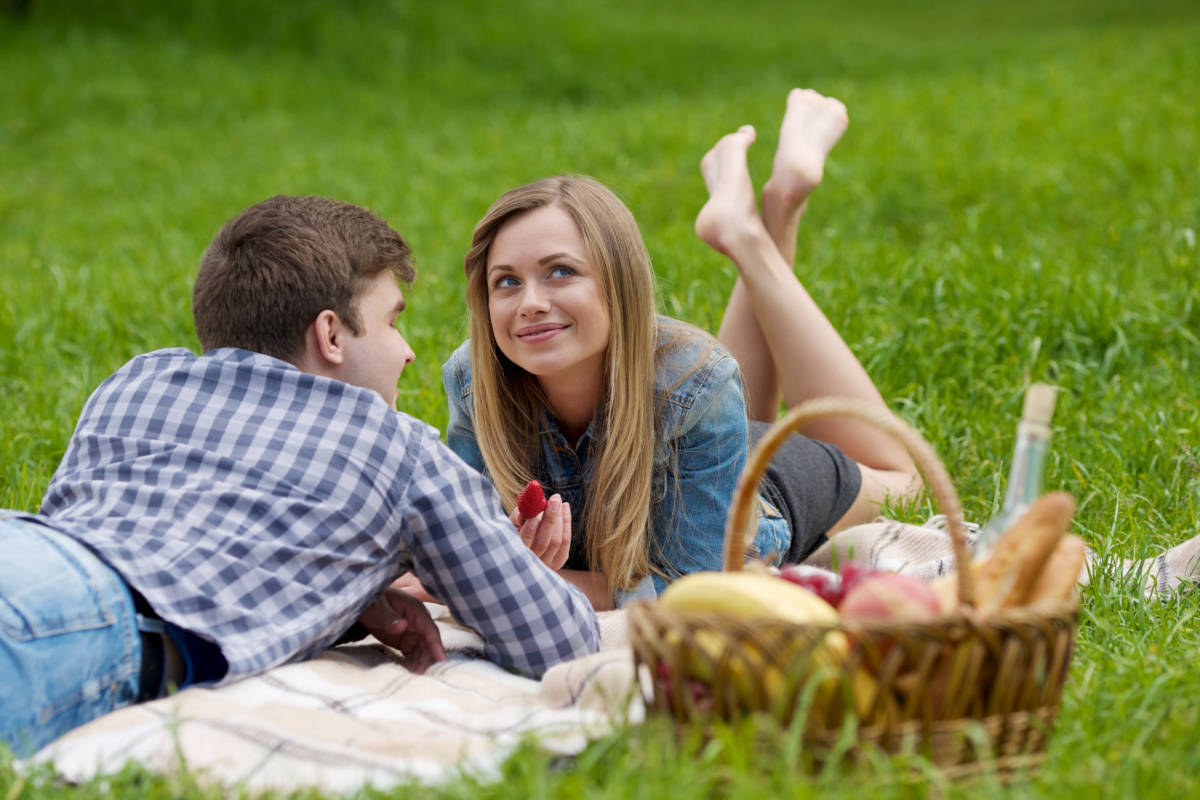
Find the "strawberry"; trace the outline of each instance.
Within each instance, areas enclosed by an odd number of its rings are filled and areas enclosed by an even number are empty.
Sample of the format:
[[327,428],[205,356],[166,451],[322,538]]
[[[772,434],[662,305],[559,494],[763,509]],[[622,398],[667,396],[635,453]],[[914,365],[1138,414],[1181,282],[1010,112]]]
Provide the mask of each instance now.
[[518,496],[516,505],[521,516],[527,519],[534,517],[546,508],[547,502],[540,484],[537,480],[531,480]]

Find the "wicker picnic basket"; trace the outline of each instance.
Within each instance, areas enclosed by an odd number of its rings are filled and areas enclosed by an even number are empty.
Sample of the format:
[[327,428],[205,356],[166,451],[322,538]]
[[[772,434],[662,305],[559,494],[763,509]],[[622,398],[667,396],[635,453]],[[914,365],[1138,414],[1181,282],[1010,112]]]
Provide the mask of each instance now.
[[[951,777],[967,775],[987,765],[1002,774],[1041,763],[1068,670],[1078,621],[1078,600],[980,613],[974,606],[971,570],[958,569],[957,612],[924,622],[841,620],[835,625],[801,625],[777,619],[747,619],[721,613],[670,610],[650,601],[634,604],[629,613],[630,638],[648,709],[672,715],[681,725],[705,725],[715,719],[735,720],[753,713],[766,713],[786,726],[802,714],[805,747],[818,761],[833,754],[920,753]],[[771,427],[751,453],[736,488],[727,519],[724,544],[724,571],[743,570],[746,541],[754,534],[753,504],[757,485],[773,453],[789,435],[813,419],[849,415],[882,427],[905,445],[947,519],[957,564],[969,563],[958,496],[946,470],[928,443],[906,422],[848,399],[822,398],[799,405]]]

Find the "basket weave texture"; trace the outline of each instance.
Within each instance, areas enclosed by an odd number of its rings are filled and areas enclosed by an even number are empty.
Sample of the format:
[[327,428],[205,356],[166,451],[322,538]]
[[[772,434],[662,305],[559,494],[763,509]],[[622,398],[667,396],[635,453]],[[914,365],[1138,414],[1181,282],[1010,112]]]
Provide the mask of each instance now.
[[[773,618],[745,618],[731,614],[667,609],[654,602],[635,603],[629,614],[631,644],[650,710],[674,716],[681,724],[705,724],[715,718],[733,721],[752,713],[766,713],[786,725],[802,714],[806,746],[817,758],[845,747],[849,730],[851,755],[873,747],[886,753],[921,752],[950,777],[976,772],[986,762],[1001,773],[1040,764],[1058,708],[1078,625],[1078,597],[1060,603],[1001,609],[984,615],[974,607],[971,570],[959,568],[957,612],[927,621],[841,619],[836,625],[800,624]],[[924,438],[899,418],[844,398],[822,398],[799,405],[773,425],[751,453],[732,499],[725,532],[724,571],[733,573],[743,568],[746,541],[754,535],[752,506],[758,483],[773,453],[788,436],[812,420],[832,416],[852,416],[883,428],[905,444],[946,517],[958,565],[969,563],[959,500],[943,465]]]

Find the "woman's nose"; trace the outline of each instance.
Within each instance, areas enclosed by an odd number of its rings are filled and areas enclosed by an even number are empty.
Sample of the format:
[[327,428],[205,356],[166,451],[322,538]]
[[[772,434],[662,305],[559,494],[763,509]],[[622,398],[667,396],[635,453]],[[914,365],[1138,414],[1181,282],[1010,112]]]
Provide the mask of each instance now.
[[520,307],[520,313],[525,315],[542,312],[549,310],[548,296],[544,288],[536,282],[529,282],[522,288]]

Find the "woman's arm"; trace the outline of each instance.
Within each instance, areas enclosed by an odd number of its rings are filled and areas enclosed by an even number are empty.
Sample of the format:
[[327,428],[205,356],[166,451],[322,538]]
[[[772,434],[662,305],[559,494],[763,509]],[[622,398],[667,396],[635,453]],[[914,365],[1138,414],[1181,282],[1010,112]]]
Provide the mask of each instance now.
[[559,569],[558,574],[567,581],[582,591],[596,611],[607,611],[615,608],[614,596],[606,577],[601,572],[567,569]]
[[[654,536],[650,554],[671,578],[698,571],[722,569],[725,523],[731,498],[746,461],[748,436],[745,404],[735,360],[723,352],[694,375],[704,377],[688,388],[679,405],[686,410],[677,417],[668,444],[675,454],[665,465],[665,492],[652,506]],[[754,541],[755,550],[763,556],[786,553],[789,538],[785,523],[762,526]]]

